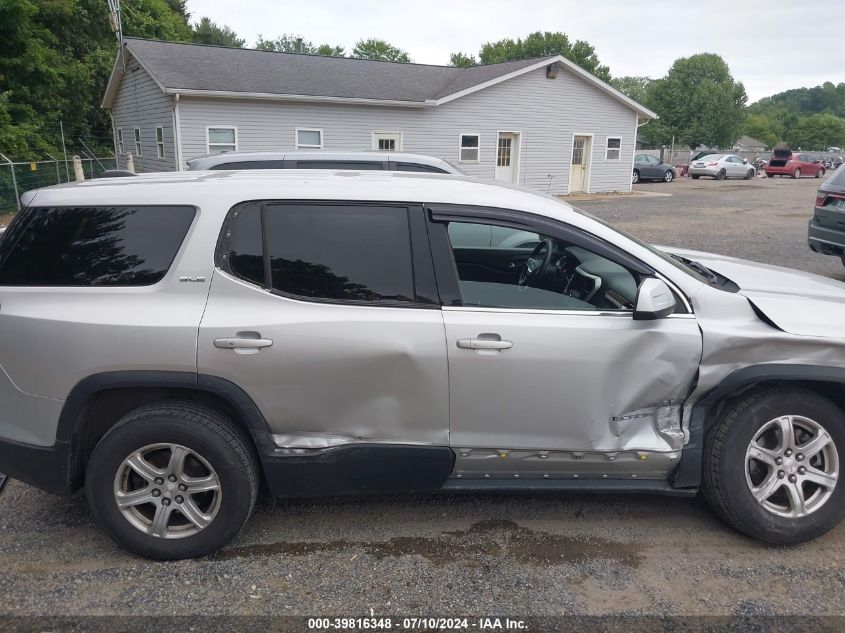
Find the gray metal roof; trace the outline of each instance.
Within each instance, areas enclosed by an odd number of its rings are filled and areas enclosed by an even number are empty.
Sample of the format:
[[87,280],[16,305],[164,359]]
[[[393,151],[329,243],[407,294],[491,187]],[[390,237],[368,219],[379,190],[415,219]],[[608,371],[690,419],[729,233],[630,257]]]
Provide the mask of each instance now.
[[127,49],[165,89],[174,89],[331,97],[414,102],[419,103],[449,95],[536,64],[544,58],[537,58],[464,68],[317,56],[126,38]]

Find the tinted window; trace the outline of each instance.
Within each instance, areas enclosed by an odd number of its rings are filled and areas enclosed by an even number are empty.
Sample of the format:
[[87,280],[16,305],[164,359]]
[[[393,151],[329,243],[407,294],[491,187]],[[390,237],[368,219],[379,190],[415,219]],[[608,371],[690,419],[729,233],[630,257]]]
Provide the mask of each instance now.
[[349,170],[383,170],[382,162],[378,161],[331,161],[314,160],[310,161],[297,161],[294,168],[301,169],[326,169]]
[[240,170],[263,169],[284,169],[284,162],[281,160],[256,160],[254,161],[237,161],[220,164],[210,168],[214,170]]
[[260,285],[264,285],[264,267],[261,231],[260,211],[258,203],[252,203],[238,208],[233,211],[228,222],[226,231],[229,235],[226,245],[227,249],[225,254],[228,259],[231,272],[242,278]]
[[29,208],[17,225],[13,239],[3,240],[0,256],[0,285],[19,286],[140,286],[155,284],[166,275],[196,213],[192,207],[67,207],[63,208]]
[[271,205],[267,212],[266,232],[271,264],[273,288],[282,292],[305,297],[335,300],[410,302],[414,297],[409,225],[407,209],[394,207],[323,205]]
[[448,173],[444,170],[434,166],[403,162],[399,162],[393,164],[395,171],[417,172],[438,173]]
[[832,185],[838,186],[845,187],[845,167],[839,167],[833,174],[826,182]]

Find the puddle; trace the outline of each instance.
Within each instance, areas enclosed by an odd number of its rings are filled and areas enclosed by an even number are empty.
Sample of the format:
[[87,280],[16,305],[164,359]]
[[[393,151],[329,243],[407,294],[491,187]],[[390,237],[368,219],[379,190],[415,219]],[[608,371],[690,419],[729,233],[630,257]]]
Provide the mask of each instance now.
[[212,561],[264,557],[281,555],[298,556],[354,550],[360,550],[376,558],[391,558],[403,556],[420,556],[438,565],[487,557],[507,557],[523,563],[543,566],[573,563],[594,559],[605,559],[631,567],[639,567],[644,559],[641,546],[591,537],[578,537],[531,530],[512,521],[492,520],[478,522],[465,530],[445,532],[435,537],[395,537],[379,542],[337,540],[326,542],[302,542],[257,544],[228,548],[211,557]]

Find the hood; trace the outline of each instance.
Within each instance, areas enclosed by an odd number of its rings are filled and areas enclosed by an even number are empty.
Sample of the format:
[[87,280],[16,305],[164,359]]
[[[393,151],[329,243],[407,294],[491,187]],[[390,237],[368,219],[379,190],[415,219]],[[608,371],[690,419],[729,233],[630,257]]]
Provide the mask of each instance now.
[[666,251],[698,262],[729,279],[739,286],[739,294],[744,296],[778,328],[795,335],[845,338],[845,283],[815,274],[704,252],[667,248]]

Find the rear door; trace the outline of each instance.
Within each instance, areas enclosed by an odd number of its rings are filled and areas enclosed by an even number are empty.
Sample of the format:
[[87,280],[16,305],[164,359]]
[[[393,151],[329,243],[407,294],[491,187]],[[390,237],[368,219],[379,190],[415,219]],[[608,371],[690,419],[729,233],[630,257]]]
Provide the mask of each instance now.
[[198,372],[223,377],[239,385],[254,399],[270,426],[277,446],[289,449],[315,449],[354,444],[448,445],[448,387],[444,327],[436,295],[422,209],[404,204],[266,201],[247,203],[232,210],[224,228],[208,304],[199,330]]

